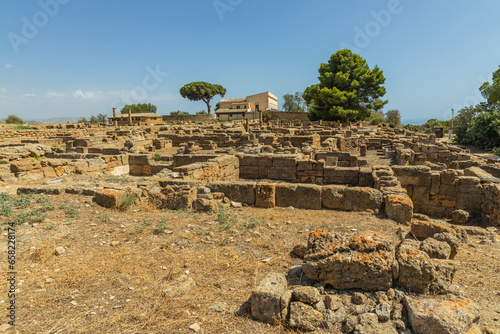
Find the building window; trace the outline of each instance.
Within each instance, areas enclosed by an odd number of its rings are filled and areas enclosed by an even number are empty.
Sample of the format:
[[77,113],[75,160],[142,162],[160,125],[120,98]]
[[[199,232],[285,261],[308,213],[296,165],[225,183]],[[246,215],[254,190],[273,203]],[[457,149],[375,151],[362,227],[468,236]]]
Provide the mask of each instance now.
[[240,106],[236,106],[236,109],[240,109]]
[[156,120],[158,118],[154,117],[151,117],[150,120]]

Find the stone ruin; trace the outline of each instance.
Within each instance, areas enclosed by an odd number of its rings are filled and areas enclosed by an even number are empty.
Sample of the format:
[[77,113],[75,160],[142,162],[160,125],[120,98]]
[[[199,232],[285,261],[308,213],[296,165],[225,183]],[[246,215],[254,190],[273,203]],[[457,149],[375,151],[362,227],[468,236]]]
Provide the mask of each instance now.
[[[314,210],[368,211],[386,216],[411,230],[396,243],[374,233],[342,235],[321,231],[312,232],[307,245],[294,250],[303,260],[303,265],[292,270],[287,277],[279,273],[270,273],[251,294],[251,314],[256,319],[267,322],[285,321],[289,326],[309,330],[339,326],[344,333],[390,333],[394,332],[435,333],[479,333],[477,305],[462,299],[437,300],[424,296],[449,292],[455,270],[453,259],[462,241],[467,238],[467,224],[480,221],[495,228],[500,226],[500,162],[472,155],[468,150],[436,140],[435,136],[398,129],[345,125],[329,122],[270,122],[263,127],[257,123],[236,121],[224,123],[189,123],[139,127],[87,126],[67,124],[38,126],[30,131],[0,130],[0,185],[20,184],[17,193],[83,193],[104,207],[119,207],[125,196],[131,194],[159,209],[191,209],[199,211],[214,211],[220,205],[240,206],[245,205],[263,208],[286,207]],[[98,185],[85,183],[66,185],[59,181],[73,174],[84,175],[136,176],[142,180],[132,187],[116,184]],[[431,219],[449,219],[454,225],[438,224]],[[28,185],[42,181],[42,185]]]
[[411,232],[401,236],[401,240],[393,242],[371,231],[355,234],[337,234],[324,231],[315,231],[310,233],[307,246],[298,244],[293,251],[304,263],[294,267],[286,275],[279,273],[269,273],[251,293],[251,313],[254,318],[269,323],[283,322],[306,331],[321,329],[341,333],[412,333],[406,328],[411,328],[414,333],[481,333],[479,322],[479,307],[465,298],[437,299],[428,295],[452,293],[453,276],[456,270],[453,260],[461,243],[467,239],[467,233],[427,221],[414,221],[411,226]]

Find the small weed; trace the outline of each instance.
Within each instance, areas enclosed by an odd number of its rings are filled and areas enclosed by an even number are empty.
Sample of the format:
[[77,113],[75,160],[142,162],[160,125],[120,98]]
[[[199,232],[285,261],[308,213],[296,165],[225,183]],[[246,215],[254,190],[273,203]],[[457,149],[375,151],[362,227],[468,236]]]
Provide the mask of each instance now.
[[0,216],[9,217],[12,213],[12,204],[8,202],[2,202],[0,205]]
[[66,209],[66,213],[70,218],[74,218],[79,216],[79,212],[75,207],[71,207]]
[[154,230],[154,234],[160,234],[164,233],[167,227],[167,222],[165,217],[162,217],[160,220],[159,224],[157,224],[155,229]]
[[14,224],[16,225],[20,225],[28,221],[29,217],[28,213],[26,212],[22,212],[17,215],[16,216],[14,220]]
[[228,237],[226,237],[221,241],[220,245],[222,246],[226,246],[229,242],[229,241]]
[[11,201],[11,198],[9,194],[4,192],[0,193],[0,203],[8,202]]
[[134,231],[139,234],[140,233],[142,233],[144,231],[145,227],[143,226],[134,226]]
[[244,223],[242,224],[245,228],[250,229],[252,229],[258,226],[260,222],[258,219],[252,217]]
[[109,215],[105,214],[103,214],[98,217],[101,221],[105,223],[109,221],[110,219]]
[[34,209],[33,211],[29,212],[30,220],[33,222],[39,222],[43,221],[46,217],[46,214],[43,214],[41,209]]
[[48,182],[47,181],[43,181],[42,180],[41,185],[48,185]]
[[261,246],[262,248],[267,249],[271,249],[271,246],[265,243],[264,242]]
[[200,226],[198,226],[195,231],[196,234],[198,235],[202,235],[204,232],[203,228]]
[[48,227],[47,225],[45,229],[48,230],[50,230],[54,228],[56,226],[52,223],[48,225]]
[[51,211],[55,209],[54,205],[49,201],[49,199],[42,194],[41,194],[37,201],[41,204],[42,208],[42,211],[46,212],[47,211]]
[[162,160],[162,158],[161,154],[157,153],[155,153],[154,156],[154,160],[157,161],[157,162]]
[[19,198],[16,199],[14,204],[17,208],[24,209],[31,205],[32,195],[19,194]]
[[119,206],[120,210],[124,210],[131,206],[136,201],[137,197],[137,195],[133,194],[127,194],[121,202]]
[[140,238],[136,238],[134,241],[135,243],[139,243],[140,242]]
[[220,225],[220,230],[222,231],[226,230],[230,230],[236,222],[236,218],[237,218],[235,214],[228,211],[222,204],[223,203],[219,203],[217,213],[217,218]]
[[125,176],[114,176],[112,175],[107,177],[106,181],[110,183],[114,183],[123,184],[131,182],[131,180],[129,177]]

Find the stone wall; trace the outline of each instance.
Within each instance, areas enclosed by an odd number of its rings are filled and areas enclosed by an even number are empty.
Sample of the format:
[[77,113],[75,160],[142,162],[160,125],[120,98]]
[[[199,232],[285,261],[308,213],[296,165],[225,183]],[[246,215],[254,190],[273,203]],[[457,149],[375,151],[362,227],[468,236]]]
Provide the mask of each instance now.
[[208,121],[213,120],[215,119],[215,115],[211,114],[213,115],[203,114],[205,115],[163,115],[162,118],[163,122],[174,121]]
[[[280,180],[298,182],[310,182],[317,183],[358,185],[367,186],[374,183],[368,179],[371,172],[371,167],[362,168],[366,165],[366,160],[353,156],[349,153],[331,152],[317,153],[320,160],[307,159],[300,155],[280,154],[279,155],[267,154],[252,155],[248,154],[238,154],[240,173],[240,178],[255,179],[261,179]],[[362,175],[360,180],[360,174],[368,174],[368,176]]]
[[[187,180],[194,180],[202,182],[209,182],[218,180],[223,181],[237,181],[239,178],[239,162],[236,157],[227,155],[229,156],[216,156],[207,160],[174,167],[174,172],[180,173],[180,178]],[[191,158],[197,158],[194,154]],[[177,163],[179,163],[179,159],[177,159]],[[174,155],[174,162],[176,158]]]
[[500,201],[500,181],[481,169],[476,167],[468,168],[464,170],[448,169],[440,171],[432,170],[427,166],[391,166],[395,176],[413,201],[415,212],[426,214],[438,218],[452,218],[452,213],[456,210],[464,210],[476,217],[482,216],[486,218],[494,225],[498,225],[500,221],[499,213]]
[[309,120],[308,115],[308,113],[302,112],[292,112],[274,111],[270,111],[273,120],[300,120],[307,121]]

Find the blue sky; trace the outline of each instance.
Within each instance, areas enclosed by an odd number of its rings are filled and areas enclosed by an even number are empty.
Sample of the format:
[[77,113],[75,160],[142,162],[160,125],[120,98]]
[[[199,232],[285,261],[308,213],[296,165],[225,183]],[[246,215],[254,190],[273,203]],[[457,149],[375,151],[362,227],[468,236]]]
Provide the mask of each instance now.
[[388,103],[384,110],[399,109],[405,123],[419,123],[431,118],[446,119],[451,117],[451,110],[480,102],[480,96],[477,89],[500,66],[500,3],[496,0],[471,1],[359,0],[355,1],[325,0],[306,1],[290,0],[173,0],[169,1],[87,0],[0,1],[0,119],[14,113],[24,119],[58,117],[87,117],[101,113],[111,115],[112,106],[120,108],[125,104],[150,102],[158,106],[158,114],[168,114],[172,111],[183,110],[193,113],[205,109],[204,103],[188,101],[179,95],[181,85],[194,81],[204,81],[220,84],[227,88],[226,98],[241,97],[270,90],[281,99],[284,94],[302,90],[317,82],[319,65],[340,49],[348,47],[366,59],[370,67],[377,65],[385,72]]

